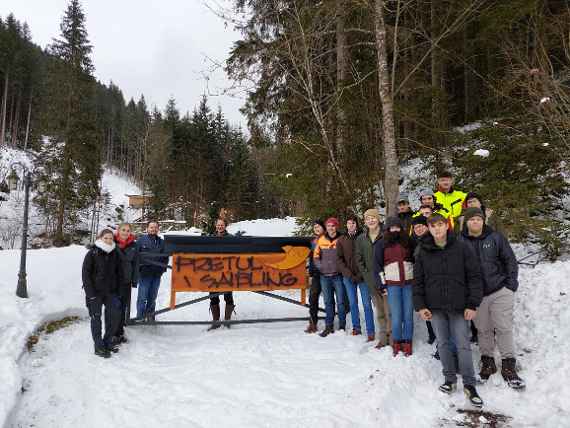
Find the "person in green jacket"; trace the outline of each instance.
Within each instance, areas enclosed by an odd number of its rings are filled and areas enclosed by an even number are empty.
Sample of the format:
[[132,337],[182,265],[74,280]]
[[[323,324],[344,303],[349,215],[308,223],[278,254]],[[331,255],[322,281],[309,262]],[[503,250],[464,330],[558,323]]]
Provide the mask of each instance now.
[[380,212],[376,209],[369,209],[364,214],[364,218],[366,226],[365,232],[360,234],[355,243],[355,255],[357,266],[369,289],[372,301],[376,309],[376,324],[379,335],[379,341],[375,348],[381,348],[389,344],[389,337],[391,333],[389,313],[386,296],[382,296],[378,291],[380,278],[376,278],[374,274],[374,249],[378,242],[382,239]]

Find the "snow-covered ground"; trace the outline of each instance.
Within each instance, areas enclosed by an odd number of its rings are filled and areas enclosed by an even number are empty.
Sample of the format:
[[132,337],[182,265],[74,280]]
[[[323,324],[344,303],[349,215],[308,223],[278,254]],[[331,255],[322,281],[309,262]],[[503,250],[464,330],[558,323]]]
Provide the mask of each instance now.
[[[450,398],[439,394],[437,387],[441,381],[440,364],[430,356],[434,349],[425,343],[426,332],[422,322],[416,322],[415,353],[411,358],[393,358],[389,350],[376,350],[362,338],[337,333],[326,338],[303,334],[304,323],[282,323],[236,326],[208,333],[205,326],[181,326],[129,327],[130,342],[108,361],[94,356],[81,286],[80,271],[85,248],[75,247],[31,251],[28,264],[30,300],[19,300],[14,295],[17,277],[18,251],[0,251],[0,426],[15,427],[251,427],[393,427],[397,426],[416,427],[455,426],[455,422],[464,418],[455,411],[465,407],[465,400],[460,392]],[[570,313],[567,309],[570,292],[570,262],[559,262],[521,269],[521,284],[516,303],[516,341],[523,376],[528,384],[526,392],[516,392],[491,382],[479,388],[486,403],[485,410],[510,416],[510,427],[567,427],[569,415],[567,403],[570,398],[568,347],[570,342]],[[236,293],[237,318],[305,316],[304,309],[249,293]],[[69,314],[81,315],[81,321],[69,327],[42,337],[31,354],[24,350],[26,338],[41,322]],[[253,235],[293,233],[294,220],[288,219],[236,223],[233,230],[244,230]],[[159,319],[198,320],[209,319],[208,303],[204,302],[163,315]],[[168,273],[163,279],[158,307],[166,306],[169,298]],[[179,300],[196,296],[179,295]]]

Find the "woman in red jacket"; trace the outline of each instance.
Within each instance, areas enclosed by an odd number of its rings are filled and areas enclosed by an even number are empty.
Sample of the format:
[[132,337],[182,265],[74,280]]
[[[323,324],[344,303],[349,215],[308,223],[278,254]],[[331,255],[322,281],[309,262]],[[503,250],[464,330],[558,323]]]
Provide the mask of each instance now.
[[403,229],[400,219],[396,217],[388,217],[385,226],[386,231],[382,240],[375,249],[375,274],[380,276],[382,280],[381,293],[388,296],[388,302],[390,309],[392,327],[393,351],[395,357],[401,350],[406,357],[412,355],[413,321],[413,289],[412,285],[413,275],[413,245],[407,234]]

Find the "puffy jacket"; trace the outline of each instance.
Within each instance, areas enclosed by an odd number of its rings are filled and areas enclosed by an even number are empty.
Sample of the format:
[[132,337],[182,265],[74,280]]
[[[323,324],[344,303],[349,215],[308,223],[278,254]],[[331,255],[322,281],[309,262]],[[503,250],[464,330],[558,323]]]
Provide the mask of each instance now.
[[389,286],[411,284],[413,277],[413,250],[411,241],[409,240],[402,242],[390,232],[386,232],[383,239],[376,245],[374,255],[374,271],[376,276],[380,276],[381,271],[384,273],[384,286]]
[[[165,248],[163,239],[156,235],[151,235],[145,234],[137,240],[136,245],[139,255],[139,277],[156,276],[161,276],[166,271],[166,267],[156,265],[156,263],[161,263],[166,265],[168,262],[168,256],[165,252]],[[164,257],[155,257],[160,254],[164,254]],[[151,257],[147,257],[148,254]]]
[[398,217],[402,223],[403,229],[405,232],[406,230],[407,235],[411,235],[412,231],[412,220],[414,216],[414,214],[410,209],[410,211],[402,213],[398,213]]
[[337,242],[341,235],[339,234],[332,238],[326,233],[318,239],[313,255],[314,262],[321,275],[328,276],[333,276],[338,274],[339,272],[337,265]]
[[361,233],[358,230],[354,235],[346,234],[340,237],[337,242],[337,261],[338,269],[343,277],[349,278],[356,283],[360,283],[363,281],[363,277],[360,273],[356,259],[355,248],[355,243]]
[[135,240],[128,243],[126,247],[122,248],[117,245],[117,250],[122,262],[123,272],[123,283],[121,287],[121,297],[130,294],[132,285],[138,283],[139,271],[139,262],[138,251]]
[[89,250],[84,259],[82,270],[82,279],[83,285],[87,298],[112,294],[118,294],[120,289],[124,282],[123,277],[124,272],[122,262],[117,247],[108,253],[100,248],[96,245]]
[[439,190],[434,194],[435,197],[438,203],[442,205],[445,210],[447,210],[454,221],[461,215],[462,211],[462,206],[467,194],[464,192],[451,188],[449,192],[445,193]]
[[427,236],[421,240],[420,246],[417,252],[414,267],[414,288],[413,293],[415,310],[420,310],[426,308],[432,310],[463,311],[467,308],[476,309],[481,303],[483,296],[483,287],[480,264],[475,254],[469,245],[457,239],[452,233],[448,233],[447,242],[443,249],[436,245],[432,236]]
[[469,245],[475,252],[479,260],[481,268],[485,296],[489,295],[505,287],[514,292],[518,290],[518,266],[516,258],[512,249],[507,239],[500,233],[495,231],[490,227],[485,224],[482,234],[478,237],[469,236],[468,231],[464,229],[460,237],[460,239]]
[[382,239],[382,235],[380,232],[374,241],[371,240],[367,231],[365,231],[359,235],[355,243],[355,257],[358,268],[366,283],[371,293],[377,293],[376,289],[381,286],[380,278],[374,275],[374,261],[375,247]]

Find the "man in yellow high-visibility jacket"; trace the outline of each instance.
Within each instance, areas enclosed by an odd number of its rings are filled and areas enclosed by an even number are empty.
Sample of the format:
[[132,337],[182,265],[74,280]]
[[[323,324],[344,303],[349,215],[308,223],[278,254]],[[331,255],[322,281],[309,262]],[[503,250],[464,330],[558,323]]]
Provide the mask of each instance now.
[[466,193],[452,188],[454,183],[452,174],[446,170],[438,175],[437,185],[438,189],[434,196],[439,204],[447,211],[452,219],[454,224],[457,223],[457,219],[461,216],[463,203],[467,194]]

